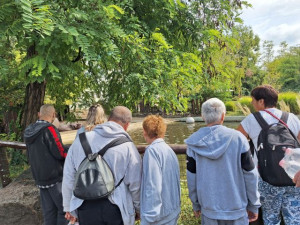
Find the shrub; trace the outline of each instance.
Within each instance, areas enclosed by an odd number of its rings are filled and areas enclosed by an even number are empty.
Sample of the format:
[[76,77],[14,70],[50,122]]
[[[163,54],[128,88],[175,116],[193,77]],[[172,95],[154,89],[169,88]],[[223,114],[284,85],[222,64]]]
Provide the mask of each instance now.
[[245,97],[240,97],[242,98],[238,99],[238,101],[244,108],[245,106],[250,109],[251,112],[255,112],[255,110],[252,104],[251,105],[252,98],[248,96],[243,96]]
[[236,110],[236,105],[234,101],[229,101],[225,103],[227,113],[228,111],[235,112]]
[[279,103],[282,99],[290,108],[290,112],[294,113],[295,114],[300,114],[300,105],[298,103],[300,98],[300,94],[293,92],[286,92],[284,93],[280,93],[279,96]]

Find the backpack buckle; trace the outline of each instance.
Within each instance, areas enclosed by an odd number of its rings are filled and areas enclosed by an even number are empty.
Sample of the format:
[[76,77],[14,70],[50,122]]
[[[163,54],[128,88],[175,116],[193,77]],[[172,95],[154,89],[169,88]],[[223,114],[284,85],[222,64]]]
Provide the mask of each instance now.
[[88,160],[91,161],[93,161],[97,158],[98,154],[99,153],[92,153],[94,154],[89,154],[88,156]]

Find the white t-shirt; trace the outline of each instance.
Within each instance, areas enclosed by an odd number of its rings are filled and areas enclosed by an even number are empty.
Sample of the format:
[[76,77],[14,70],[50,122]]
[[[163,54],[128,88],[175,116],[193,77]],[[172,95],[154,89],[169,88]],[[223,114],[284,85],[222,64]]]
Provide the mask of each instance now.
[[[257,149],[257,142],[259,134],[261,130],[261,128],[259,124],[253,115],[254,114],[249,114],[241,123],[241,124],[243,128],[252,140],[256,149]],[[289,113],[287,124],[289,128],[294,134],[297,137],[300,131],[300,121],[297,116],[296,117],[293,113]],[[264,111],[259,111],[264,119],[268,124],[277,123],[278,123],[278,120],[271,116],[271,115]],[[267,110],[269,111],[279,118],[281,118],[282,114],[282,111],[278,109],[274,108],[268,108]]]

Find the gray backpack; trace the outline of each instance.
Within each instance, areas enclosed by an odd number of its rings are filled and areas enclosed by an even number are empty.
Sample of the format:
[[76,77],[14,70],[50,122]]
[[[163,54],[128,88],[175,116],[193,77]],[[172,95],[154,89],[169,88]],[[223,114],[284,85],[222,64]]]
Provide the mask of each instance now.
[[115,187],[115,179],[113,174],[110,168],[107,163],[103,158],[104,155],[109,148],[122,144],[126,142],[132,142],[129,138],[125,137],[121,137],[113,140],[100,150],[96,153],[92,153],[91,148],[87,140],[85,133],[79,134],[80,141],[85,152],[86,157],[81,163],[76,174],[75,179],[73,190],[73,193],[75,197],[85,200],[90,200],[104,198],[108,197],[121,183],[123,181],[124,177],[120,180]]

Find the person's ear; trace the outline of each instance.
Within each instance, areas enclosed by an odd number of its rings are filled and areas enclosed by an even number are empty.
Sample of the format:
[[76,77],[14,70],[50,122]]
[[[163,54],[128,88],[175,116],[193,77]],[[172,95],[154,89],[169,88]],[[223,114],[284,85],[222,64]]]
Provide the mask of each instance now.
[[225,112],[223,112],[221,116],[221,123],[223,123],[225,118]]
[[258,100],[259,105],[264,107],[265,106],[264,99],[259,99],[261,100]]
[[123,125],[124,130],[127,131],[128,128],[130,123],[127,123]]

